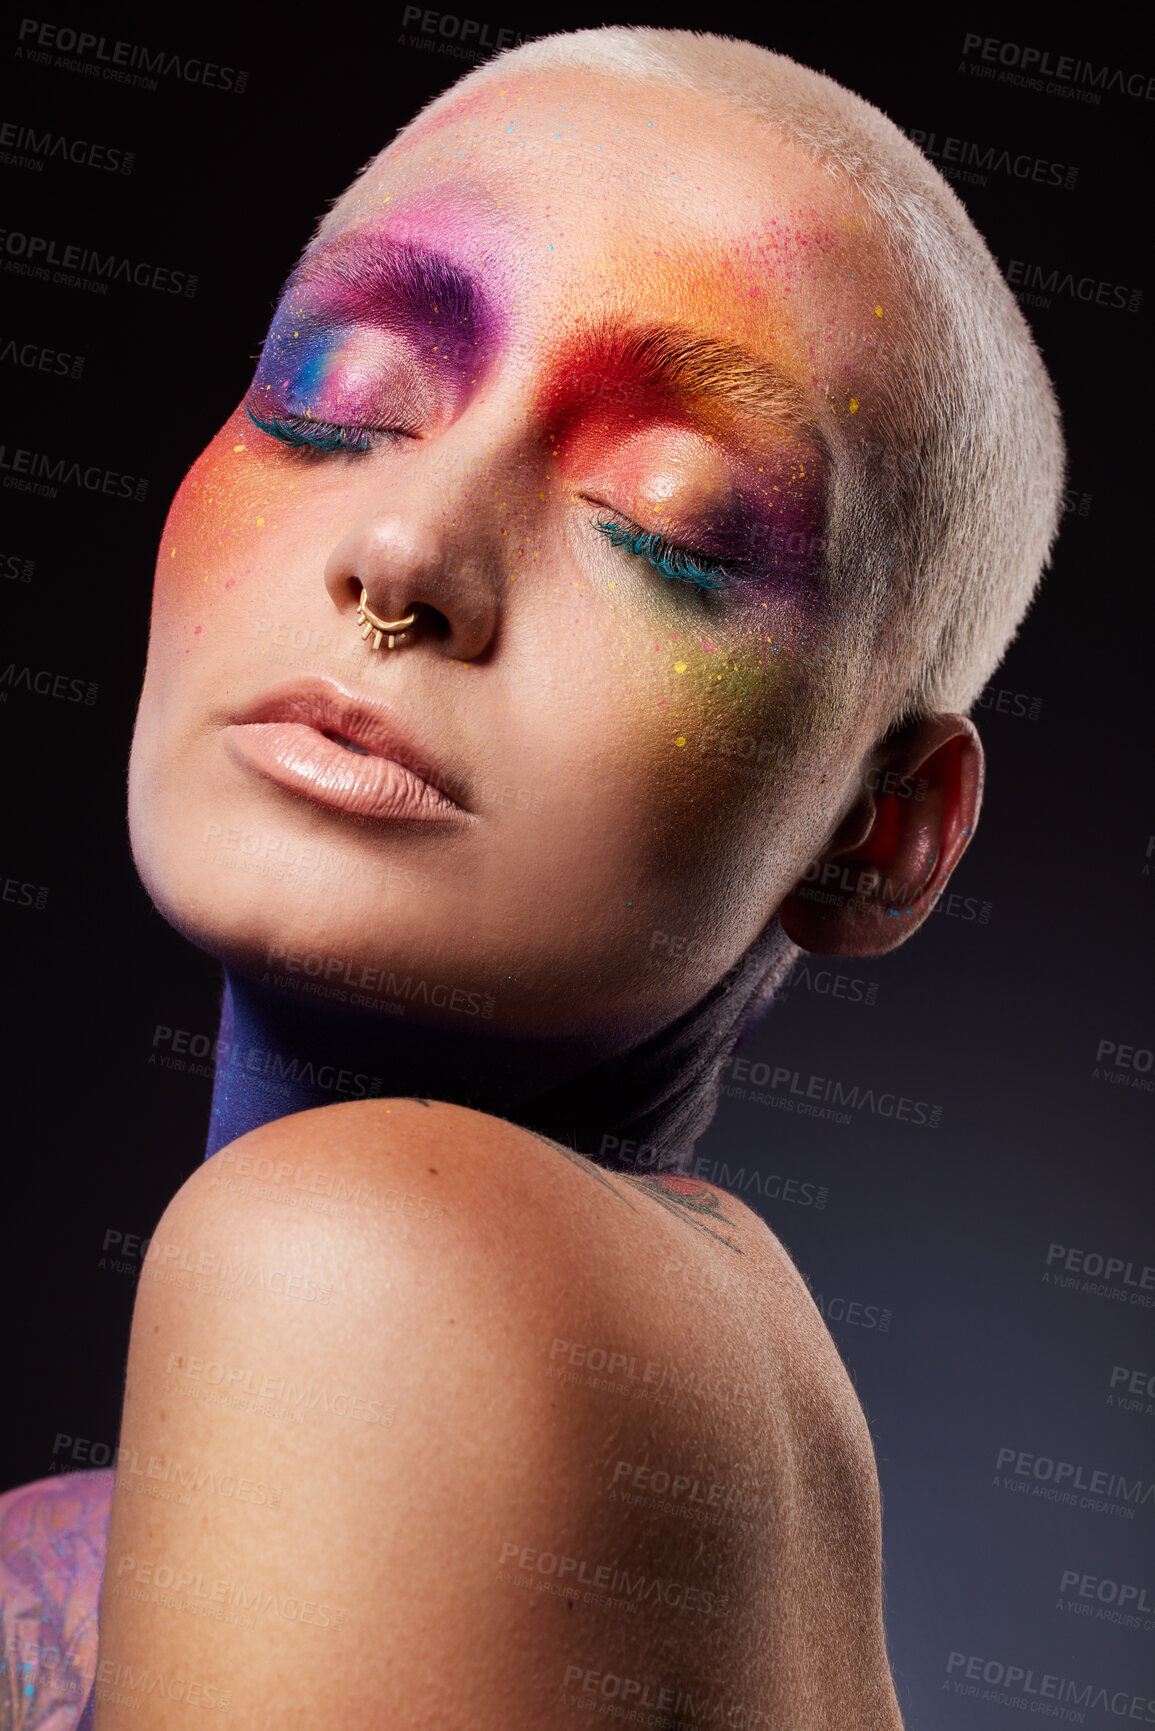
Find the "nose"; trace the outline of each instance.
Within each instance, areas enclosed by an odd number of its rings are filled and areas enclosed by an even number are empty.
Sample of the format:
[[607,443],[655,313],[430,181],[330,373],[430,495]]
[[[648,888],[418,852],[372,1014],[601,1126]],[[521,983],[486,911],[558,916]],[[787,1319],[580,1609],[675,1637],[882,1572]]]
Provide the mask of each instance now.
[[404,641],[462,661],[477,661],[493,647],[500,623],[500,555],[488,546],[485,527],[464,500],[451,501],[431,488],[415,488],[400,507],[394,489],[388,501],[370,497],[331,552],[325,568],[325,585],[340,614],[347,617],[350,629],[360,629],[355,618],[364,593],[365,610],[381,621],[400,621],[412,614],[417,618]]

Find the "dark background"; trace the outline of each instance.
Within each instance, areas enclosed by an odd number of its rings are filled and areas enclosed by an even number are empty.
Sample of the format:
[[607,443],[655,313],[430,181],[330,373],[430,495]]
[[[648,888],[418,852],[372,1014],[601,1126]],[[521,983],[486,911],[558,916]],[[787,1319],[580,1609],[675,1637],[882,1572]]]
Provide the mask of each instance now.
[[[1150,418],[1149,261],[1140,212],[1152,103],[1114,88],[1092,104],[998,79],[1013,49],[986,65],[968,34],[1150,78],[1155,54],[1132,18],[1098,6],[1064,28],[1042,15],[950,3],[918,11],[711,8],[708,18],[671,11],[538,10],[520,0],[469,0],[458,15],[524,37],[607,22],[695,25],[748,37],[829,72],[911,129],[995,153],[954,183],[1005,271],[1013,260],[1112,285],[1104,306],[1058,291],[1026,309],[1055,380],[1071,445],[1068,507],[1053,574],[977,714],[990,758],[983,825],[938,914],[893,958],[802,971],[741,1058],[860,1091],[846,1123],[800,1117],[789,1079],[759,1089],[740,1071],[701,1152],[700,1170],[760,1206],[811,1282],[862,1396],[876,1440],[885,1504],[889,1634],[900,1697],[912,1728],[1021,1722],[1027,1707],[996,1699],[1004,1665],[1093,1686],[1066,1721],[1155,1723],[1155,1654],[1155,1417],[1155,1393],[1130,1397],[1116,1370],[1155,1372],[1155,1289],[1063,1274],[1051,1244],[1131,1263],[1131,1282],[1155,1259],[1149,1152],[1155,1107],[1149,941],[1155,868],[1148,715],[1149,474],[1139,444]],[[219,970],[160,921],[134,878],[122,817],[126,757],[144,656],[153,558],[167,504],[184,471],[242,394],[279,284],[325,204],[421,103],[466,67],[393,6],[344,8],[298,26],[299,14],[104,9],[95,3],[56,24],[248,72],[243,95],[161,75],[154,91],[93,77],[50,48],[42,65],[18,57],[20,14],[0,26],[4,122],[134,155],[130,174],[33,153],[2,135],[4,227],[197,276],[193,297],[115,282],[100,296],[5,270],[0,362],[0,603],[5,840],[0,861],[0,923],[7,959],[5,1256],[9,1417],[0,1434],[0,1486],[91,1463],[114,1443],[138,1254],[122,1254],[126,1237],[146,1234],[203,1151],[210,1087],[207,1073],[149,1065],[162,1029],[215,1034]],[[1005,1448],[1125,1477],[1132,1519],[1031,1495],[1049,1483],[996,1464]],[[50,499],[6,487],[17,447],[149,482],[143,502],[62,485]],[[1119,1604],[1060,1587],[1064,1572],[1147,1589],[1135,1626],[1109,1620]],[[882,1116],[893,1093],[940,1108],[937,1128]],[[65,675],[60,697],[19,686],[22,668]],[[1036,180],[996,166],[1002,152],[1048,169]],[[988,1670],[966,1695],[964,1655]],[[1123,1064],[1098,1056],[1108,1040],[1132,1053]]]

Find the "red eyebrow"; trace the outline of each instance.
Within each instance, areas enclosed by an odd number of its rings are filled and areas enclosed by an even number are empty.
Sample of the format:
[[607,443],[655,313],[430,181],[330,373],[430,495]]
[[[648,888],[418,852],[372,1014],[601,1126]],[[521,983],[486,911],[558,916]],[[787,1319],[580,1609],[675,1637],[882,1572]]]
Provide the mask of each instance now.
[[608,319],[555,353],[551,372],[559,391],[566,394],[573,374],[604,376],[641,392],[652,391],[675,396],[687,403],[705,402],[745,414],[754,414],[804,432],[825,455],[826,440],[821,427],[810,414],[807,395],[803,388],[778,366],[735,343],[684,327],[653,324],[635,326],[618,319]]

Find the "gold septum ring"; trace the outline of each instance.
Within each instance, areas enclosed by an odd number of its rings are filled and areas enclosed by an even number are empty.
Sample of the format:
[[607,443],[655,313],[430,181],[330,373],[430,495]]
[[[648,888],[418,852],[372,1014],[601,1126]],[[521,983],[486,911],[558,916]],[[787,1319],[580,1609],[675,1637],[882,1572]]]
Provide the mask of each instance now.
[[392,621],[381,619],[370,610],[367,604],[368,598],[366,590],[363,586],[356,617],[361,629],[361,638],[366,641],[372,638],[371,648],[375,651],[379,650],[384,637],[388,649],[392,650],[396,644],[402,642],[417,621],[417,611],[412,609],[403,619]]

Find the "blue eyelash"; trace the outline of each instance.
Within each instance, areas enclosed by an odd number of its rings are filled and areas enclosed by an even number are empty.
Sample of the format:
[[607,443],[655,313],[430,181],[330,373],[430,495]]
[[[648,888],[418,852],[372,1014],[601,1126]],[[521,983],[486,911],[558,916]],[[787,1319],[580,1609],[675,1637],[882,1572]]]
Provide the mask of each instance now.
[[369,451],[383,435],[371,429],[342,426],[293,415],[260,415],[247,403],[246,415],[261,431],[290,445],[309,448],[324,452],[341,452],[363,453]]
[[636,528],[627,528],[608,519],[593,519],[593,527],[607,538],[613,546],[640,556],[666,577],[692,583],[702,590],[720,590],[729,586],[735,581],[735,574],[729,566],[715,560],[704,564],[697,556],[654,533],[648,533]]

